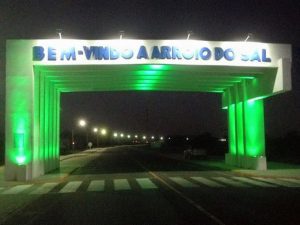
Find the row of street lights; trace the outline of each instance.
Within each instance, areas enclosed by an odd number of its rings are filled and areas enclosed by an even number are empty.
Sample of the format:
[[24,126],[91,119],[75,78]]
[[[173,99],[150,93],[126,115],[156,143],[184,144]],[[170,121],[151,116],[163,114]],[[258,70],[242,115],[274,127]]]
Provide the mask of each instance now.
[[[125,134],[122,132],[113,132],[111,137],[114,139],[122,140],[142,141],[146,142],[151,141],[155,141],[159,140],[160,141],[164,141],[164,137],[162,136],[153,136],[139,135],[137,134],[133,135],[129,134]],[[92,130],[92,131],[96,136],[96,145],[98,148],[99,144],[99,136],[105,137],[108,136],[108,132],[106,128],[100,128],[94,127]],[[78,126],[86,129],[86,143],[88,146],[89,142],[89,133],[87,129],[87,121],[83,119],[80,119],[78,122]],[[74,150],[75,141],[74,140],[74,133],[72,129],[72,149]]]

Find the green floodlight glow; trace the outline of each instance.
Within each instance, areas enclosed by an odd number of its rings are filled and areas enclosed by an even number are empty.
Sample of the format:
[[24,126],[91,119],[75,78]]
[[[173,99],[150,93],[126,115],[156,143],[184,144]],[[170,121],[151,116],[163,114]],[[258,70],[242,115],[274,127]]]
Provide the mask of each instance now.
[[14,146],[15,154],[14,152],[15,157],[14,161],[19,165],[23,165],[26,164],[26,158],[25,153],[26,155],[25,148],[25,144],[24,133],[15,133],[14,136]]
[[150,70],[139,70],[134,73],[137,77],[137,79],[134,84],[133,84],[135,88],[133,89],[138,90],[155,90],[155,87],[160,84],[163,78],[164,74],[162,71]]
[[23,151],[24,149],[24,133],[15,133],[14,136],[14,147],[20,151]]
[[151,64],[153,65],[145,65],[144,64],[143,69],[148,70],[169,70],[170,68],[170,66],[168,65],[153,64]]
[[159,75],[163,75],[163,72],[162,71],[150,70],[138,70],[140,71],[136,71],[135,74],[135,75],[144,76],[152,76]]
[[24,156],[17,156],[16,159],[17,164],[20,165],[24,165],[26,160],[26,157]]

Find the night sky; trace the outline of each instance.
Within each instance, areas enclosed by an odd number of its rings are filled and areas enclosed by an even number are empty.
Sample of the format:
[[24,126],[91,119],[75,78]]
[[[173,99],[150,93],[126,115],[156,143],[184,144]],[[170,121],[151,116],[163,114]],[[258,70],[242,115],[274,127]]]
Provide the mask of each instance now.
[[[3,134],[4,111],[5,39],[32,39],[57,38],[56,29],[63,29],[63,38],[88,39],[105,39],[118,38],[120,30],[125,30],[125,38],[142,39],[185,39],[188,30],[192,30],[194,34],[191,39],[218,41],[241,41],[245,39],[248,33],[253,33],[253,41],[276,43],[288,43],[293,45],[293,69],[292,73],[293,91],[276,96],[265,100],[265,118],[266,134],[273,136],[281,136],[291,131],[300,131],[300,1],[296,0],[292,1],[250,0],[246,1],[182,0],[140,1],[133,0],[87,1],[80,0],[35,1],[1,0],[0,5],[0,130]],[[219,95],[207,93],[137,92],[104,92],[98,93],[63,94],[61,108],[62,130],[76,126],[76,120],[81,116],[86,118],[91,126],[102,125],[115,130],[163,134],[199,134],[203,132],[210,132],[218,136],[226,134],[226,111],[221,110],[221,99]]]

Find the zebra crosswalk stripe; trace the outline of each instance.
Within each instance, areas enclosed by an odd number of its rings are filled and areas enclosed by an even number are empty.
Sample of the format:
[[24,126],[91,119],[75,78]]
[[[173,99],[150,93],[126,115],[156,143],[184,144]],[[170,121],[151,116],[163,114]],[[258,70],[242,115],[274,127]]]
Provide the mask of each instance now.
[[131,188],[127,179],[115,179],[114,182],[114,188],[116,191],[125,190],[130,190]]
[[83,181],[72,181],[68,183],[58,192],[61,193],[70,193],[74,192],[78,189],[82,182]]
[[[240,187],[251,187],[256,186],[265,188],[266,187],[279,187],[279,186],[292,188],[296,188],[300,187],[300,180],[289,178],[272,178],[250,177],[252,178],[235,176],[231,177],[211,177],[207,178],[199,176],[194,176],[189,178],[179,177],[168,177],[171,181],[180,186],[184,188],[191,188],[200,187],[203,185],[214,188],[223,188],[227,186]],[[6,187],[0,187],[0,195],[18,194],[27,193],[33,195],[39,195],[46,194],[52,191],[59,183],[55,182],[43,183],[45,184],[39,185],[29,184],[19,185],[12,187],[4,188]],[[83,181],[70,181],[63,186],[57,193],[69,193],[76,192],[81,185],[82,185]],[[86,190],[88,192],[100,192],[105,190],[105,184],[106,180],[91,180]],[[160,188],[149,178],[136,178],[135,180],[140,188],[144,190],[155,189]],[[113,190],[116,191],[127,190],[131,190],[132,188],[128,180],[129,179],[113,179]]]
[[93,180],[89,185],[87,190],[90,191],[94,191],[92,192],[97,191],[104,191],[104,180]]
[[157,189],[158,187],[148,178],[137,178],[136,180],[139,185],[142,189]]
[[28,184],[26,185],[20,185],[10,188],[2,193],[0,194],[18,194],[24,191],[32,186],[32,184]]
[[250,186],[244,183],[233,180],[228,178],[222,177],[213,177],[212,179],[216,180],[225,184],[236,187],[250,187]]
[[[251,184],[252,185],[263,187],[276,187],[278,186],[268,183],[264,182],[266,180],[260,179],[259,180],[261,181],[251,179],[244,177],[232,177],[233,179],[247,183]],[[262,180],[263,182],[261,182]]]
[[225,187],[224,185],[208,179],[203,177],[191,177],[191,179],[195,180],[200,183],[210,187]]
[[183,187],[190,188],[195,187],[199,187],[198,185],[191,182],[183,178],[179,177],[170,177],[168,178],[177,184]]
[[46,183],[36,189],[29,194],[45,194],[49,192],[56,186],[57,186],[58,183],[54,183],[55,182],[51,183]]
[[254,178],[257,179],[262,180],[262,179],[270,183],[272,183],[280,186],[287,187],[300,187],[300,182],[299,184],[291,182],[284,180],[277,179],[271,178]]

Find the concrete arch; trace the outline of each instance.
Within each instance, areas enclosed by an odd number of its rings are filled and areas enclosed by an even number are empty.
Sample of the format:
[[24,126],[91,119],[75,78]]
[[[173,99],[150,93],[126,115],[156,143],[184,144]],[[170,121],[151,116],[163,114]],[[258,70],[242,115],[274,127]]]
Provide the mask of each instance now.
[[[51,53],[49,45],[58,41],[44,40],[28,40],[26,41],[7,41],[6,108],[6,156],[5,175],[7,180],[28,180],[46,173],[59,167],[59,147],[60,95],[65,92],[92,91],[160,91],[212,92],[219,93],[222,100],[222,107],[228,111],[229,152],[226,156],[226,163],[246,168],[266,169],[265,147],[264,140],[264,121],[263,98],[291,89],[290,78],[290,63],[291,59],[290,46],[282,45],[272,45],[267,47],[272,53],[272,62],[237,62],[217,60],[199,63],[199,58],[192,62],[188,60],[163,58],[155,59],[146,59],[130,61],[126,59],[101,61],[85,57],[80,61],[76,61],[79,56],[84,53],[82,49],[72,53],[66,53],[66,49],[60,51],[61,57],[44,59],[36,61],[34,53],[36,45],[48,51],[42,54],[53,56],[54,49],[58,51],[59,47],[52,48]],[[140,41],[137,45],[135,40],[131,52],[138,52],[138,46],[160,46],[162,41]],[[87,45],[86,41],[73,40],[75,49],[80,49],[79,45]],[[218,48],[225,43],[210,43],[210,49]],[[181,42],[171,41],[168,45],[182,45]],[[100,41],[90,41],[92,46],[96,45]],[[203,45],[207,46],[207,42],[198,42]],[[226,43],[229,47],[235,43]],[[116,40],[112,43],[120,45]],[[107,46],[109,41],[103,41]],[[260,48],[266,48],[264,43]],[[163,46],[167,45],[164,41]]]

